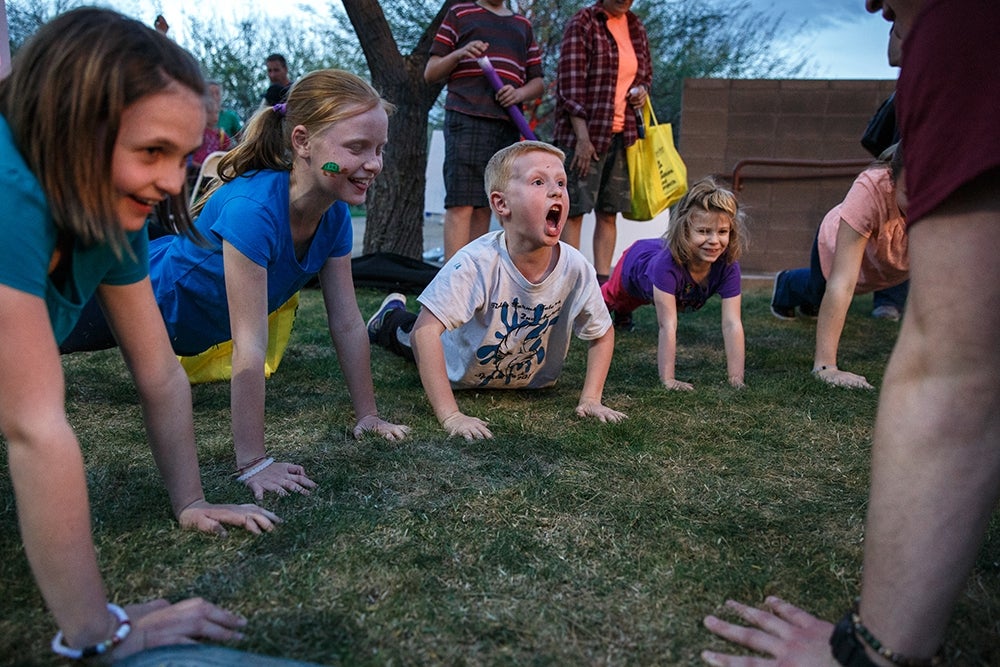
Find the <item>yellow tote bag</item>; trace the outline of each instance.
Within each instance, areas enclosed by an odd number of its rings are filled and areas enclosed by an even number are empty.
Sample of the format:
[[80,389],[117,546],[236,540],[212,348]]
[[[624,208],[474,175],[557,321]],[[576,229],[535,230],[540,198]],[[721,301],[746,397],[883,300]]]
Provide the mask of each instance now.
[[642,112],[645,125],[645,139],[639,139],[626,149],[626,154],[631,190],[632,210],[622,215],[626,218],[637,221],[648,221],[680,199],[687,192],[687,172],[685,164],[674,146],[671,124],[659,124],[648,96]]
[[[232,340],[211,347],[198,355],[186,357],[178,357],[186,373],[191,384],[230,380],[232,373]],[[268,316],[268,342],[265,360],[264,375],[268,377],[277,370],[289,341],[299,301],[298,291],[281,306]]]

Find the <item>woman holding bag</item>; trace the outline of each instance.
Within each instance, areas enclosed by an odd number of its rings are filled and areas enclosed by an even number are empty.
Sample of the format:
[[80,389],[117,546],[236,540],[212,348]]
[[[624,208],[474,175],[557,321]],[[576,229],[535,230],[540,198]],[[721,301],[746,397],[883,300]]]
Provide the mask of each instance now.
[[561,240],[579,248],[583,214],[594,210],[596,219],[593,243],[593,261],[600,283],[607,281],[615,248],[617,214],[631,210],[631,195],[625,150],[639,138],[635,109],[641,110],[647,99],[652,77],[651,58],[646,31],[638,17],[630,11],[634,0],[598,0],[595,4],[577,11],[566,27],[557,70],[555,141],[566,153],[566,171],[569,176],[570,215]]

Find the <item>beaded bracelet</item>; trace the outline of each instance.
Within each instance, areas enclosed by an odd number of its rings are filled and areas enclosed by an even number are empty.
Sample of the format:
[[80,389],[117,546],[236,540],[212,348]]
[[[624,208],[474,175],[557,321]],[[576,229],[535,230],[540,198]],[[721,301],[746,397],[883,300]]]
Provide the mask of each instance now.
[[58,655],[74,660],[81,660],[106,654],[121,643],[131,633],[131,623],[126,611],[115,604],[107,603],[107,610],[114,614],[118,622],[118,626],[112,637],[97,644],[80,649],[74,649],[65,645],[62,630],[58,631],[51,643],[51,649]]
[[854,632],[859,637],[882,657],[897,665],[904,667],[937,667],[944,664],[943,647],[940,647],[933,657],[929,659],[910,658],[891,650],[883,645],[862,622],[858,610],[859,601],[856,602],[851,614],[851,621]]
[[858,601],[836,626],[830,641],[832,652],[838,663],[847,667],[874,667],[875,663],[866,655],[863,644],[867,644],[880,656],[892,663],[904,667],[937,667],[944,664],[943,646],[931,659],[921,659],[908,657],[891,650],[884,646],[862,622],[858,612]]
[[262,471],[275,462],[274,457],[269,457],[258,463],[248,470],[239,475],[236,479],[239,482],[244,482]]

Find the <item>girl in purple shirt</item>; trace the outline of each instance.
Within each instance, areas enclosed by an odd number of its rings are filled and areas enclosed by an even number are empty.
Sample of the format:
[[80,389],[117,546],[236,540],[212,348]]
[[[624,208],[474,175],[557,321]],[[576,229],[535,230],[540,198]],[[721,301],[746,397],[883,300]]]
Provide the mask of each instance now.
[[663,238],[640,240],[626,249],[602,290],[605,301],[614,318],[617,328],[631,329],[631,312],[643,304],[655,303],[658,324],[658,368],[660,380],[667,389],[693,390],[692,384],[675,379],[677,313],[699,310],[715,292],[722,297],[722,330],[726,353],[729,384],[737,388],[744,387],[744,335],[741,317],[741,275],[738,260],[745,246],[743,215],[732,192],[720,187],[709,177],[694,184],[672,212],[671,224]]

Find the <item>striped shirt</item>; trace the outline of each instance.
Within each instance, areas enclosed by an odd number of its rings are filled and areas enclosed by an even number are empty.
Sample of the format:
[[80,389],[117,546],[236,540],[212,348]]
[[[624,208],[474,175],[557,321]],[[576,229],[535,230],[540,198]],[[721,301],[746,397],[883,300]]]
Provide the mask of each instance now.
[[[450,9],[439,29],[430,50],[431,56],[445,56],[474,40],[486,41],[490,46],[486,52],[503,83],[519,88],[530,80],[542,77],[541,51],[534,39],[531,23],[521,15],[500,16],[474,3],[459,3]],[[445,108],[472,116],[509,120],[509,114],[495,101],[495,92],[474,58],[464,58],[449,75]]]
[[[578,10],[569,23],[563,37],[557,71],[556,96],[555,143],[570,150],[575,146],[576,138],[572,128],[570,116],[585,118],[591,141],[598,154],[604,154],[611,145],[617,75],[619,63],[617,43],[605,24],[609,16],[598,4]],[[631,86],[642,85],[649,91],[652,78],[651,56],[646,31],[636,15],[629,11],[626,15],[631,40],[637,61],[638,71]],[[626,113],[623,132],[624,144],[629,147],[638,138],[634,114]]]

